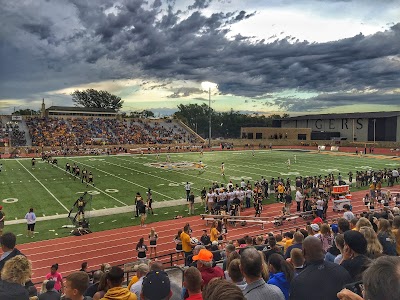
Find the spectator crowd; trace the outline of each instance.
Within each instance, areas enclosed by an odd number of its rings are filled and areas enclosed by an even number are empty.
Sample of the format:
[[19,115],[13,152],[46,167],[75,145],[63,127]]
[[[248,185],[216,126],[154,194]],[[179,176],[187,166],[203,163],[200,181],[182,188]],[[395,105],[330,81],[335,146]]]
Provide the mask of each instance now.
[[137,119],[125,120],[94,118],[68,118],[64,119],[54,118],[40,118],[36,117],[25,120],[29,129],[29,133],[32,138],[32,146],[61,146],[65,147],[69,146],[100,145],[143,144],[167,144],[175,142],[182,143],[194,142],[194,137],[185,130],[171,123],[159,121]]

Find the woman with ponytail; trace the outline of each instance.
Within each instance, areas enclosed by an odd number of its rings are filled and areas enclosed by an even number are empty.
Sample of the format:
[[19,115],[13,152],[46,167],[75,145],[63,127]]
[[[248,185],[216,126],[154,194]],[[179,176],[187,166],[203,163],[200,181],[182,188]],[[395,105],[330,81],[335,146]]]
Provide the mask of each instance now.
[[284,259],[282,255],[274,253],[270,256],[268,262],[268,266],[270,275],[269,279],[266,283],[279,287],[284,295],[286,300],[290,299],[289,298],[289,294],[290,284],[294,276],[294,270],[293,266]]

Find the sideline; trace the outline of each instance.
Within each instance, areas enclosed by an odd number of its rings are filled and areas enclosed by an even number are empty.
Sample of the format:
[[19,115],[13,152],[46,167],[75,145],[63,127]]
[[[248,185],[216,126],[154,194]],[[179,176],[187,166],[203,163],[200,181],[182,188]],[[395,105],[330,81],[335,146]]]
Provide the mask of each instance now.
[[[134,213],[134,205],[128,205],[130,206],[117,207],[104,209],[94,210],[90,210],[90,218],[103,216],[120,214],[130,212]],[[188,202],[184,199],[176,199],[178,200],[162,201],[157,201],[152,203],[153,209],[159,208],[179,206],[185,205],[186,206]],[[37,217],[36,222],[51,220],[67,218],[68,214],[61,214],[57,215],[54,215],[42,217]],[[5,225],[23,224],[27,223],[25,219],[19,219],[15,220],[5,221]],[[195,203],[201,203],[201,197],[195,197]]]

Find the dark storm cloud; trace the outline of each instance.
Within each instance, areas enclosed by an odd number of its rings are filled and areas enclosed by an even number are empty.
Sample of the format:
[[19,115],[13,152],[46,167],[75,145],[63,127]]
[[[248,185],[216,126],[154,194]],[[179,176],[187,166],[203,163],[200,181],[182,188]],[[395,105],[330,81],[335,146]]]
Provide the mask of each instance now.
[[191,95],[200,94],[204,93],[203,92],[203,91],[197,88],[180,88],[173,90],[172,94],[167,96],[167,98],[178,98],[187,97]]
[[[196,0],[187,5],[188,11],[181,11],[176,8],[175,1],[111,0],[93,1],[67,0],[56,2],[37,1],[35,5],[40,5],[47,16],[38,17],[36,11],[27,4],[7,2],[0,12],[0,17],[8,26],[1,26],[0,31],[3,41],[0,51],[0,62],[2,66],[0,73],[0,98],[26,97],[29,93],[36,93],[59,89],[67,86],[110,79],[136,78],[166,80],[212,81],[218,83],[220,93],[253,98],[260,102],[264,95],[290,89],[321,94],[336,93],[337,97],[319,96],[311,101],[291,98],[277,99],[276,103],[281,107],[301,109],[327,107],[341,103],[369,103],[369,96],[395,105],[395,96],[390,97],[381,93],[343,98],[346,94],[340,91],[369,89],[389,90],[400,85],[400,24],[395,24],[388,30],[368,36],[359,35],[342,40],[323,43],[313,43],[298,40],[291,36],[268,43],[238,34],[232,38],[227,37],[232,24],[251,18],[256,12],[237,11],[203,14],[201,9],[208,8],[212,1]],[[198,89],[172,90],[171,98],[188,96],[198,93]],[[24,87],[19,88],[21,81]]]
[[195,0],[193,4],[188,6],[189,10],[198,9],[203,9],[209,7],[209,6],[212,1],[213,0]]
[[307,99],[302,99],[295,97],[276,98],[274,103],[269,102],[265,102],[265,105],[278,105],[278,107],[292,111],[311,111],[315,110],[315,107],[322,108],[328,108],[334,106],[341,107],[339,106],[350,105],[360,103],[367,105],[379,105],[388,106],[395,105],[399,106],[400,102],[399,96],[394,94],[386,94],[378,92],[368,93],[369,94],[361,93],[355,93],[351,94],[347,93],[323,94]]
[[23,24],[22,27],[23,28],[27,31],[38,36],[41,39],[47,39],[51,37],[51,30],[50,26],[53,25],[49,23],[47,24]]

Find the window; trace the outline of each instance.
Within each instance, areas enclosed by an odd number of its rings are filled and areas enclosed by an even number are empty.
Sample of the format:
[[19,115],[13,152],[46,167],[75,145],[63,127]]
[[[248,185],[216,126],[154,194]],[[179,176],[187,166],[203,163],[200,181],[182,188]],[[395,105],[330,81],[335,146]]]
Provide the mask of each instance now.
[[253,133],[248,133],[247,136],[248,139],[253,139]]
[[305,134],[298,134],[298,140],[306,140],[307,139],[307,135]]
[[256,139],[262,139],[262,133],[256,133]]

